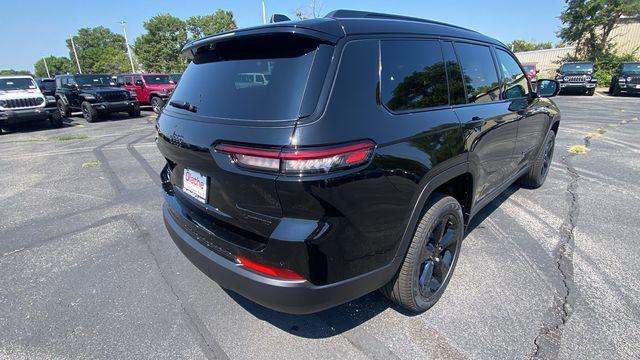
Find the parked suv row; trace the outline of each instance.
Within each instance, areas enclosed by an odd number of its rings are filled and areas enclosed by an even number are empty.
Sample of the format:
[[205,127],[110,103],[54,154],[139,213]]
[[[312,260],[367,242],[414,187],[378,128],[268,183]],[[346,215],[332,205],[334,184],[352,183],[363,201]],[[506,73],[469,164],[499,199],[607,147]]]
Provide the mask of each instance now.
[[167,161],[161,177],[166,199],[163,210],[165,224],[176,245],[196,266],[221,285],[270,308],[292,313],[308,313],[328,308],[380,288],[390,299],[413,311],[427,310],[440,298],[449,281],[459,256],[465,228],[475,214],[516,180],[532,189],[542,185],[549,171],[561,114],[549,97],[558,94],[558,81],[540,79],[535,92],[525,71],[509,49],[496,40],[467,29],[426,20],[382,14],[340,10],[319,19],[274,24],[215,35],[187,44],[182,53],[191,61],[169,103],[158,117],[158,148]]
[[60,113],[69,117],[72,111],[82,111],[84,118],[89,122],[93,122],[97,120],[100,115],[104,115],[116,112],[126,112],[132,117],[140,117],[140,107],[135,93],[129,91],[115,86],[110,76],[105,74],[78,74],[76,75],[62,75],[56,76],[56,91],[55,96]]

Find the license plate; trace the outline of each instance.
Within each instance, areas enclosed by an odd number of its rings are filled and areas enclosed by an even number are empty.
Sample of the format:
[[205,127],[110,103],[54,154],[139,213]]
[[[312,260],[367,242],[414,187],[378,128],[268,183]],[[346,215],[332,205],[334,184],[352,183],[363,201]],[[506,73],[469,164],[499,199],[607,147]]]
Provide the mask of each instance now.
[[183,188],[184,192],[190,195],[200,202],[206,203],[207,189],[208,188],[207,177],[203,175],[196,171],[189,169],[185,168],[183,175]]

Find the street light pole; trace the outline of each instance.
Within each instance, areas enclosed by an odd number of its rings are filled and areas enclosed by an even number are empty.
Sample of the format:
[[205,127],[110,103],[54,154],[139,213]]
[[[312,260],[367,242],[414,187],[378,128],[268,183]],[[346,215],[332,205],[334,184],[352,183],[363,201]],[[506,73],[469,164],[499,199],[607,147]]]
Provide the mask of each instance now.
[[133,61],[130,47],[128,41],[128,39],[126,31],[126,25],[125,27],[126,21],[123,20],[119,22],[123,27],[124,36],[127,49],[127,54],[128,54],[132,70],[132,73],[135,73],[135,70]]
[[46,60],[46,59],[44,56],[42,59],[44,63],[45,68],[47,73],[47,77],[49,78],[51,77],[50,74]]
[[267,24],[266,13],[266,7],[265,0],[262,0],[262,11],[263,23],[266,24]]
[[72,34],[71,36],[70,34],[70,39],[76,62],[77,63],[78,71],[79,74],[83,74],[82,73],[75,46],[75,45]]

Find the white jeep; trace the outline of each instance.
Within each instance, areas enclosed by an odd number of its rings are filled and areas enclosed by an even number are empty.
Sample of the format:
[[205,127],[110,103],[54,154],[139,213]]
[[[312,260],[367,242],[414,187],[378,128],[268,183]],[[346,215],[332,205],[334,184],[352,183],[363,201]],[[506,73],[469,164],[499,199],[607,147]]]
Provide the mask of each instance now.
[[2,132],[2,127],[6,125],[45,120],[49,119],[53,127],[60,127],[64,124],[62,117],[55,105],[55,98],[49,96],[45,97],[40,90],[31,76],[21,75],[9,75],[5,76],[0,76],[0,135]]

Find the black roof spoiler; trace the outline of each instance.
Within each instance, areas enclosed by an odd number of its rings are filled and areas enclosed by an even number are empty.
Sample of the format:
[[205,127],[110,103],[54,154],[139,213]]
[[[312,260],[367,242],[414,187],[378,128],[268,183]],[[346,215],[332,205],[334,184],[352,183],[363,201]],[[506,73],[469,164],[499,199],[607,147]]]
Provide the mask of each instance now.
[[338,21],[331,19],[314,19],[301,22],[293,21],[285,21],[244,29],[228,31],[209,36],[189,43],[184,46],[181,53],[188,59],[192,59],[198,49],[204,46],[239,38],[265,35],[270,34],[288,34],[315,39],[330,44],[336,44],[340,38],[344,37],[344,32]]

